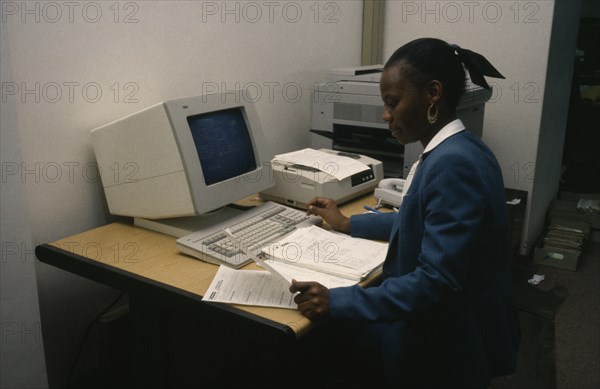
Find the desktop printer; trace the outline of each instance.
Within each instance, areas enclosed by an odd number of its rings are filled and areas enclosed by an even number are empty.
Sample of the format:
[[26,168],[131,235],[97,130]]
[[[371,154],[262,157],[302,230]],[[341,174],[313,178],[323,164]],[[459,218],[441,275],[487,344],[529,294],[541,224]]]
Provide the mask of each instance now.
[[315,197],[327,197],[333,199],[338,205],[359,196],[373,191],[383,177],[383,167],[381,162],[372,158],[362,155],[336,151],[329,149],[322,149],[318,151],[340,156],[349,157],[366,165],[368,169],[339,180],[329,173],[327,169],[321,170],[314,167],[290,163],[283,163],[273,160],[271,166],[275,186],[260,192],[261,198],[300,208],[306,209],[309,201]]
[[[330,70],[325,83],[317,85],[313,93],[311,119],[311,133],[310,146],[315,149],[324,148],[365,155],[382,161],[386,177],[402,178],[407,176],[412,165],[423,151],[422,145],[418,142],[403,146],[389,133],[387,123],[382,119],[384,107],[380,94],[379,84],[383,68],[382,64],[369,66],[336,69]],[[464,94],[457,110],[457,117],[462,120],[468,130],[479,136],[482,134],[485,103],[490,99],[492,92],[473,84],[468,78]]]

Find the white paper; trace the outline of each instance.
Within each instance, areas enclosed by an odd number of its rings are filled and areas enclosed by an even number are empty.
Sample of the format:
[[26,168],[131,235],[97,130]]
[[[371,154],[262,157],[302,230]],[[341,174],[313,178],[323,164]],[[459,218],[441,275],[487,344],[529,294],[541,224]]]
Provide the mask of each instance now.
[[262,306],[295,309],[298,307],[293,300],[294,296],[289,290],[289,284],[274,276],[269,271],[247,270],[237,270],[221,265],[218,270],[202,300],[203,301],[248,305]]
[[357,281],[335,276],[296,266],[273,260],[266,260],[262,261],[257,261],[258,265],[270,271],[274,276],[278,277],[287,283],[288,287],[292,285],[292,280],[301,281],[312,281],[317,282],[329,289],[339,287],[355,285]]
[[338,180],[342,180],[355,174],[369,169],[368,166],[354,159],[308,148],[275,156],[272,163],[284,163],[301,165],[317,169],[332,176]]
[[537,285],[546,278],[544,277],[546,276],[542,275],[534,274],[532,278],[528,280],[528,284],[529,283],[533,285]]
[[344,234],[330,232],[315,226],[298,229],[291,234],[278,241],[263,248],[262,252],[269,258],[281,261],[291,266],[302,267],[337,276],[359,281],[381,265],[385,258],[387,251],[387,244],[358,238],[354,238]]

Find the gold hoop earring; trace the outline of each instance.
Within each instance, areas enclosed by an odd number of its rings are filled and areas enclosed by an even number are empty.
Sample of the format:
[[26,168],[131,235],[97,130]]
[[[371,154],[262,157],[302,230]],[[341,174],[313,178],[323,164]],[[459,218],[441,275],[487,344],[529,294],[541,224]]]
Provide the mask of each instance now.
[[[439,110],[438,112],[438,107],[432,103],[429,107],[427,111],[427,121],[431,124],[433,124],[437,122],[438,116]],[[435,107],[435,112],[433,115],[431,112],[432,107]]]

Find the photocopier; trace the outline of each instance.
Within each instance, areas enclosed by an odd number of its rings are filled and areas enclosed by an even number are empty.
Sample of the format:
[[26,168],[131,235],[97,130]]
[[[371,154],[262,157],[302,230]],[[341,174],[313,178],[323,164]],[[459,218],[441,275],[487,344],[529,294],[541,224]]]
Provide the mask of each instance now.
[[[416,161],[423,150],[422,145],[418,142],[402,146],[389,132],[387,123],[382,120],[384,107],[380,94],[379,83],[383,69],[382,65],[367,66],[333,69],[328,72],[325,84],[317,84],[313,93],[311,119],[310,146],[315,149],[324,148],[369,156],[383,162],[384,177],[397,178],[406,177],[412,165]],[[457,117],[462,120],[468,130],[479,136],[482,134],[485,103],[490,99],[492,92],[473,84],[467,78],[465,92],[457,109]]]

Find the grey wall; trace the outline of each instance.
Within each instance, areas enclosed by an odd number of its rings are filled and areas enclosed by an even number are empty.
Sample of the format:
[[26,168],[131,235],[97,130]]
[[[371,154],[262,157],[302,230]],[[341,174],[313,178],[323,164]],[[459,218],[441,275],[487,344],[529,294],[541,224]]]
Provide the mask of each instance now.
[[[22,162],[15,102],[8,102],[0,104],[0,150],[2,170],[2,181],[0,187],[0,211],[1,217],[0,234],[1,248],[0,271],[0,324],[1,328],[0,351],[0,388],[39,388],[47,386],[46,371],[42,338],[42,330],[38,302],[35,267],[34,247],[28,222],[28,214],[25,183],[17,179],[7,185],[8,175]],[[0,79],[4,82],[12,82],[12,73],[10,62],[10,51],[6,37],[4,24],[2,23],[0,41]]]
[[548,208],[557,195],[562,169],[562,159],[567,120],[572,79],[572,72],[575,56],[570,54],[575,52],[580,12],[580,6],[579,2],[556,1],[555,6],[548,58],[548,63],[543,100],[543,105],[536,158],[536,172],[531,195],[528,235],[526,238],[529,242],[543,234]]
[[[362,1],[237,2],[165,1],[101,2],[3,2],[3,34],[2,57],[13,67],[12,77],[2,75],[4,99],[13,112],[13,119],[2,123],[15,135],[6,142],[7,148],[21,153],[23,164],[18,163],[19,171],[4,183],[9,189],[8,198],[16,202],[14,208],[22,212],[17,218],[24,228],[29,228],[33,242],[50,242],[109,222],[90,141],[89,130],[163,100],[246,86],[260,93],[257,108],[271,153],[278,153],[307,146],[310,112],[310,93],[313,85],[324,80],[326,69],[360,64]],[[41,263],[36,264],[42,324],[45,334],[49,384],[62,385],[86,324],[116,295],[115,291]],[[13,360],[25,358],[29,350],[15,350]],[[82,371],[95,361],[84,357],[78,369]],[[122,166],[114,173],[127,174]],[[27,309],[38,309],[33,300]]]

